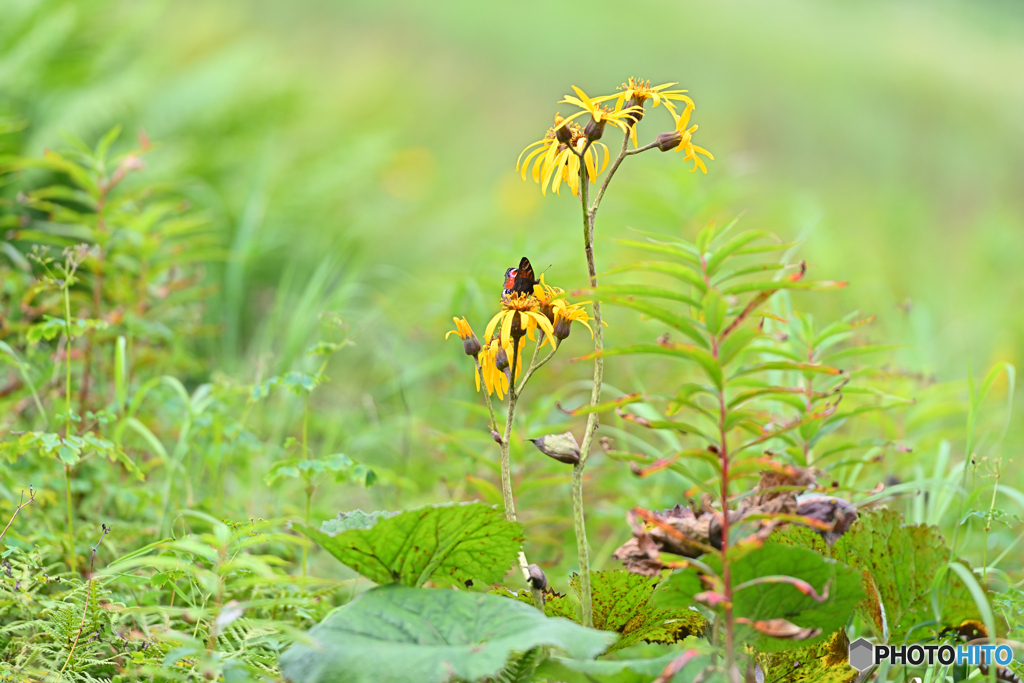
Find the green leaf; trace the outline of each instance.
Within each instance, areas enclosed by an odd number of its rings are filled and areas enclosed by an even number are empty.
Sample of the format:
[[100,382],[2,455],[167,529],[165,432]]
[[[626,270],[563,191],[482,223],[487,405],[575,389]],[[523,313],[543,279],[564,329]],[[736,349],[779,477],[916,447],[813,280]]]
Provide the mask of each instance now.
[[[861,585],[860,572],[809,549],[769,542],[734,561],[730,564],[733,589],[733,613],[735,617],[758,621],[782,618],[802,628],[822,629],[818,637],[802,640],[778,639],[759,632],[747,625],[737,626],[737,641],[749,643],[762,652],[798,648],[820,642],[845,625],[855,608],[865,595]],[[739,589],[743,584],[758,579],[778,576],[791,577],[807,583],[821,596],[825,595],[826,584],[828,597],[820,603],[790,583],[755,583]],[[721,559],[714,557],[707,560],[712,568],[719,570]]]
[[[537,671],[538,676],[565,683],[649,683],[660,675],[665,667],[681,654],[679,652],[671,652],[657,658],[607,661],[601,660],[581,660],[553,657],[541,664]],[[697,673],[709,665],[710,658],[703,654],[697,656],[668,680],[677,683],[681,683],[694,680]]]
[[[942,626],[958,625],[968,619],[978,619],[979,612],[967,587],[955,572],[949,572],[947,588],[946,567],[951,554],[941,533],[936,527],[921,525],[904,525],[900,513],[886,509],[861,510],[859,518],[831,549],[832,556],[861,571],[866,598],[858,605],[857,613],[867,622],[872,624],[880,637],[886,625],[890,642],[901,642],[906,634],[917,624],[933,619],[932,599],[933,589],[938,591],[936,598],[943,603]],[[819,535],[798,527],[788,527],[771,537],[782,542],[812,548],[824,553],[828,548]],[[885,623],[879,606],[879,600],[884,608]],[[939,585],[935,587],[935,578],[941,574]]]
[[[620,570],[590,571],[594,627],[602,630],[618,632],[621,636],[610,651],[626,648],[642,641],[653,643],[675,643],[689,636],[703,633],[707,622],[701,614],[687,607],[668,609],[651,604],[651,598],[659,581],[659,577],[649,577]],[[569,582],[575,593],[580,596],[579,574],[573,574]]]
[[709,276],[714,274],[722,263],[731,255],[744,247],[748,244],[758,239],[775,237],[771,232],[754,230],[740,233],[716,250],[707,263],[707,272]]
[[666,355],[689,360],[698,364],[703,368],[716,387],[721,388],[723,379],[721,367],[711,354],[704,350],[691,345],[675,344],[641,344],[626,346],[618,346],[591,353],[573,360],[578,361],[589,360],[599,356],[606,357],[621,355],[632,355],[647,354]]
[[666,288],[647,285],[631,284],[623,285],[604,285],[591,289],[587,288],[579,291],[599,298],[607,296],[639,296],[647,298],[655,298],[673,300],[695,307],[700,307],[700,301],[679,291]]
[[709,288],[705,294],[702,303],[705,319],[705,323],[708,329],[711,334],[717,334],[723,329],[728,311],[728,304],[717,289]]
[[742,366],[732,375],[731,379],[768,370],[785,370],[798,371],[808,373],[812,372],[817,373],[833,375],[838,375],[842,374],[842,370],[830,366],[801,362],[779,361],[769,361]]
[[611,297],[605,303],[630,308],[665,323],[681,332],[704,348],[709,348],[709,343],[699,329],[689,317],[677,314],[669,310],[647,302],[626,298]]
[[443,683],[451,680],[476,681],[499,674],[509,662],[510,656],[542,645],[560,649],[573,659],[591,659],[605,650],[615,639],[614,635],[586,628],[563,618],[547,618],[532,607],[495,595],[395,586],[373,589],[332,614],[308,633],[315,645],[294,644],[280,657],[282,674],[293,683]]
[[695,604],[694,596],[704,590],[703,584],[695,567],[691,566],[684,569],[676,570],[660,584],[654,598],[654,602],[657,606],[665,608],[686,609]]
[[693,286],[702,293],[706,290],[707,286],[703,279],[702,275],[690,268],[674,263],[658,261],[647,261],[628,264],[611,269],[606,274],[611,275],[623,272],[638,271],[654,272],[673,276]]
[[756,281],[740,283],[726,288],[722,290],[724,294],[738,294],[757,291],[758,292],[772,291],[786,289],[825,291],[845,288],[848,283],[841,281],[807,281],[773,280],[771,281]]
[[[581,623],[576,611],[576,603],[566,595],[548,589],[545,593],[545,614],[549,617],[560,617]],[[499,587],[490,591],[491,594],[499,595],[513,599],[528,605],[533,606],[532,594],[530,590],[513,591],[505,587]]]
[[840,628],[827,639],[819,643],[780,652],[757,653],[757,661],[765,675],[765,681],[778,681],[783,680],[787,683],[847,683],[852,680],[858,672],[848,664],[849,642],[845,629]]
[[620,239],[616,240],[619,244],[657,253],[662,253],[679,257],[696,266],[700,267],[700,260],[698,255],[690,248],[677,244],[663,242],[659,242],[652,240],[645,242],[633,240]]
[[493,507],[478,502],[431,506],[395,513],[381,512],[369,514],[358,511],[324,523],[320,531],[297,524],[296,529],[320,545],[343,563],[378,584],[397,583],[410,586],[421,586],[427,581],[457,585],[473,579],[492,584],[500,581],[516,559],[523,538],[521,524],[504,520],[504,515]]

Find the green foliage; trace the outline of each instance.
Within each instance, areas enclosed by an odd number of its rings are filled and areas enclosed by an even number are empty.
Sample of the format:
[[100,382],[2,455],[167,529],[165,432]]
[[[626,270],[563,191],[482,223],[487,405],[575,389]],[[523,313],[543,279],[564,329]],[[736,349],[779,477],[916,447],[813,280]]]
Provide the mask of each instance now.
[[783,680],[795,683],[849,683],[855,679],[858,673],[848,662],[849,642],[845,629],[840,629],[827,638],[815,644],[807,645],[781,651],[759,653],[757,661],[765,676],[765,680]]
[[951,554],[945,540],[935,527],[904,524],[900,515],[892,510],[876,509],[860,513],[860,518],[832,548],[827,548],[819,535],[792,527],[777,535],[779,541],[817,549],[861,571],[865,597],[857,606],[857,614],[867,623],[872,625],[877,636],[887,632],[890,642],[900,642],[914,630],[929,624],[931,629],[938,630],[946,626],[956,626],[966,620],[979,618],[978,609],[962,579],[954,573],[944,571]]
[[[538,669],[539,675],[567,683],[647,683],[658,678],[665,667],[680,655],[674,652],[662,656],[648,659],[599,661],[600,660],[576,660],[560,657],[553,657],[544,662]],[[700,671],[709,664],[710,659],[706,654],[695,658],[671,677],[663,680],[680,683],[693,680],[696,672]]]
[[[320,551],[284,529],[284,521],[322,519],[337,509],[406,509],[441,500],[500,499],[497,448],[485,427],[487,409],[468,401],[473,382],[452,370],[439,341],[451,307],[481,314],[493,305],[512,233],[530,236],[522,246],[566,288],[587,282],[563,208],[543,212],[505,182],[506,155],[475,154],[474,173],[464,174],[466,131],[485,130],[490,150],[508,149],[522,126],[482,124],[479,111],[452,100],[451,71],[393,49],[350,62],[316,46],[394,36],[377,6],[295,12],[266,7],[243,18],[219,5],[54,0],[11,4],[0,23],[0,347],[0,508],[11,523],[0,544],[0,679],[126,682],[281,680],[278,655],[357,590]],[[586,524],[595,566],[610,568],[609,551],[626,535],[621,513],[636,506],[744,507],[763,468],[820,468],[814,490],[857,502],[862,519],[832,547],[808,529],[775,529],[770,536],[864,571],[867,598],[854,610],[838,604],[817,640],[778,641],[735,624],[739,657],[748,652],[769,680],[847,680],[842,638],[949,639],[941,627],[978,616],[1011,639],[1022,639],[1019,569],[1012,565],[1020,524],[1019,475],[998,457],[1004,431],[1015,444],[1020,431],[1010,419],[1016,327],[1001,302],[1012,292],[1020,244],[1012,202],[1000,204],[999,158],[976,156],[1002,127],[991,115],[984,133],[956,126],[962,177],[906,152],[915,138],[866,110],[900,80],[898,55],[887,54],[885,79],[860,78],[873,95],[753,139],[752,159],[772,159],[765,201],[747,221],[789,226],[794,212],[784,191],[790,167],[826,208],[828,230],[806,237],[708,226],[691,240],[647,233],[611,244],[623,226],[690,226],[741,202],[750,183],[712,175],[700,183],[664,164],[632,176],[598,228],[597,262],[608,333],[603,403],[587,404],[589,368],[553,362],[515,418],[516,435],[580,431],[579,416],[602,414],[586,478]],[[505,581],[507,597],[533,603],[516,573],[500,577],[521,544],[558,590],[584,592],[573,572],[568,470],[509,440],[521,528],[479,519],[483,557],[444,552],[445,525],[436,549],[411,563],[440,583]],[[704,557],[685,559],[663,547],[652,576],[590,572],[599,620],[626,642],[675,638],[670,613],[708,622],[702,654],[674,678],[688,681],[723,651],[724,614],[713,602],[721,565],[708,525]],[[494,657],[493,680],[652,680],[690,641],[617,654],[630,660],[548,657],[547,645]],[[468,44],[521,45],[523,14],[471,25],[477,11],[440,3],[416,30],[465,55]],[[793,508],[767,510],[762,503],[731,528],[733,586],[770,526],[801,521]],[[712,19],[744,40],[694,33],[696,52],[764,48],[742,37],[743,25],[788,42],[792,34],[762,31],[755,14],[721,23],[712,6],[668,9],[674,20]],[[814,125],[838,111],[845,134],[837,171],[806,181],[807,151],[824,149]],[[864,192],[861,164],[885,175],[902,144],[901,163],[934,170],[928,186]],[[734,616],[771,613],[800,591],[787,584],[759,584],[738,591]],[[592,37],[619,40],[621,17],[548,8],[547,26],[578,25]],[[352,514],[329,523],[331,533],[374,532],[401,513]],[[476,79],[475,102],[536,97],[502,78]],[[850,277],[854,287],[840,296],[809,300],[808,290],[836,290],[842,282],[804,280],[798,246],[814,275]],[[961,376],[965,358],[998,363],[976,386],[934,379]],[[548,590],[546,614],[579,620],[577,599]],[[662,63],[679,48],[656,40],[632,46],[640,60]],[[680,600],[662,610],[650,594],[660,571],[692,561],[654,593]],[[161,146],[120,134],[115,118],[160,136]],[[871,306],[879,322],[834,313],[854,301]],[[916,21],[914,26],[981,28],[974,14],[949,22]],[[551,60],[534,50],[516,68],[549,72]],[[965,211],[949,211],[947,185],[972,197]],[[889,678],[937,680],[946,672],[900,669]],[[912,38],[915,84],[928,45]],[[735,120],[702,127],[702,134],[750,128]],[[942,33],[943,55],[954,55],[963,35]],[[750,567],[791,577],[803,564]],[[636,518],[633,533],[651,535],[661,527]],[[727,500],[721,500],[724,446],[728,446]],[[972,54],[993,73],[1010,73],[983,54]],[[904,104],[930,98],[898,86]],[[995,97],[974,97],[970,106],[984,113]],[[321,29],[360,13],[341,33]],[[32,485],[36,497],[22,510],[19,493]],[[372,90],[376,112],[357,106]],[[280,27],[306,26],[296,41]],[[877,344],[883,331],[905,344]]]
[[[651,600],[659,579],[617,570],[599,572],[591,571],[591,581],[595,628],[619,633],[620,637],[613,647],[612,651],[632,646],[640,642],[657,643],[674,643],[692,635],[702,635],[708,623],[699,612],[689,609],[689,604],[673,609],[659,609]],[[579,596],[579,577],[575,574],[570,580],[570,585]]]
[[313,643],[295,645],[282,656],[282,674],[295,683],[330,683],[334,681],[367,682],[385,680],[400,683],[441,683],[453,678],[475,682],[502,672],[512,654],[526,652],[537,646],[552,646],[575,658],[593,658],[616,640],[613,635],[588,629],[563,619],[546,617],[531,607],[493,595],[392,586],[373,589],[337,611],[308,633]]
[[514,522],[507,522],[498,510],[481,502],[432,506],[394,513],[344,513],[336,520],[328,520],[318,530],[302,526],[296,528],[348,566],[378,584],[398,583],[408,586],[421,586],[428,581],[457,585],[476,580],[488,583],[498,582],[512,565],[523,539],[521,526]]

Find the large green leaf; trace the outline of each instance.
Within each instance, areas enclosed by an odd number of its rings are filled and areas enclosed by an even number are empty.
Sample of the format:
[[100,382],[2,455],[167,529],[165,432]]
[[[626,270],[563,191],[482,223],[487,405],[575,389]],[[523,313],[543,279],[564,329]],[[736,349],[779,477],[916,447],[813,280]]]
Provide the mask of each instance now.
[[840,629],[825,640],[815,644],[781,652],[758,653],[757,660],[762,669],[765,681],[784,681],[788,683],[850,683],[857,675],[857,671],[850,666],[848,661],[849,641],[844,628]]
[[861,511],[859,518],[831,549],[819,535],[804,528],[789,527],[772,536],[782,542],[816,549],[862,571],[864,590],[867,596],[858,607],[859,615],[874,626],[879,637],[883,632],[883,617],[879,602],[884,609],[884,618],[888,628],[889,642],[900,642],[915,625],[934,619],[932,604],[932,589],[936,576],[942,575],[937,589],[943,604],[943,626],[956,625],[967,619],[978,619],[978,611],[965,584],[953,573],[946,577],[944,571],[951,554],[941,533],[936,527],[921,525],[905,525],[899,512],[886,509]]
[[[824,640],[847,622],[857,605],[864,597],[859,572],[811,550],[774,543],[767,544],[733,562],[731,568],[734,615],[754,621],[763,621],[782,618],[802,628],[821,629],[819,637],[802,640],[779,639],[756,631],[748,626],[737,630],[737,641],[750,643],[761,651],[773,651],[805,646]],[[823,596],[827,587],[828,597],[821,603],[788,583],[760,583],[738,591],[734,589],[753,580],[772,576],[787,576],[805,582]]]
[[[666,666],[679,656],[681,652],[672,652],[657,658],[628,660],[581,660],[558,657],[552,657],[540,665],[537,670],[538,676],[554,681],[565,683],[649,683],[660,675]],[[688,663],[669,680],[680,683],[694,680],[696,674],[710,664],[710,658],[703,654],[697,656]]]
[[[775,543],[768,543],[731,562],[730,568],[733,591],[733,616],[752,622],[764,622],[775,619],[784,619],[803,629],[820,629],[822,633],[812,638],[793,640],[773,637],[743,623],[737,625],[737,641],[750,644],[764,652],[804,647],[824,640],[845,624],[864,595],[858,571],[807,549]],[[659,589],[654,602],[661,607],[680,607],[692,603],[695,595],[704,590],[695,569],[691,567],[672,574]],[[809,584],[819,596],[824,596],[827,584],[827,599],[821,602],[792,584],[777,578],[770,578],[768,582],[743,585],[768,577],[790,577]],[[704,556],[704,561],[720,575],[721,558]]]
[[[657,643],[674,643],[689,636],[703,633],[707,622],[701,614],[685,606],[668,609],[652,604],[651,598],[659,581],[659,577],[650,577],[619,570],[590,571],[593,611],[593,623],[596,628],[619,633],[621,637],[611,649],[616,650],[631,646],[642,641]],[[579,575],[574,574],[569,581],[575,593],[580,594]]]
[[371,514],[355,511],[325,522],[319,531],[299,524],[295,528],[320,545],[343,563],[378,584],[398,583],[410,586],[420,586],[430,579],[436,583],[461,584],[471,580],[493,583],[500,581],[514,562],[523,539],[522,528],[518,523],[506,521],[503,514],[491,506],[476,502],[430,506],[396,513],[376,512]]
[[335,612],[308,632],[315,644],[294,644],[281,657],[282,675],[293,683],[440,683],[451,680],[476,681],[501,673],[513,653],[524,653],[537,646],[555,647],[574,659],[590,659],[601,653],[615,640],[615,635],[583,627],[565,619],[546,617],[532,607],[494,595],[449,590],[386,586],[369,591]]

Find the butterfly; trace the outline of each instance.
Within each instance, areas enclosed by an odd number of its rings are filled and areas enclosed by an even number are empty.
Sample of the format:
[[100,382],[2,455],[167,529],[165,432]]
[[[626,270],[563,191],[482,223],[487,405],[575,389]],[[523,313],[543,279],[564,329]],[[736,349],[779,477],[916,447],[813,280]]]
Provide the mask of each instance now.
[[506,270],[503,295],[507,296],[513,293],[532,294],[536,281],[533,268],[528,258],[522,257],[518,268],[510,268]]

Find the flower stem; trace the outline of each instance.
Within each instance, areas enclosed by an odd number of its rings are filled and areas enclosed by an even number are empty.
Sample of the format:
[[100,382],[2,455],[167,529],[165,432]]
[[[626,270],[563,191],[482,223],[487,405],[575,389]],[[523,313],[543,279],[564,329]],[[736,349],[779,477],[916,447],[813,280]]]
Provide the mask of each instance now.
[[[584,469],[598,424],[598,414],[592,411],[589,415],[580,448],[580,461],[574,466],[572,484],[572,499],[580,577],[580,594],[583,611],[583,624],[591,628],[593,624],[588,545],[586,535],[582,486]],[[595,196],[593,204],[589,204],[588,172],[585,161],[586,149],[577,154],[580,158],[580,197],[583,214],[584,245],[591,288],[598,287],[593,246],[597,211],[612,178],[626,156],[630,156],[657,147],[657,142],[631,151],[627,149],[629,137],[628,129],[624,135],[621,149]],[[591,397],[591,407],[600,403],[603,380],[603,327],[600,302],[596,299],[593,305],[595,326],[594,339],[595,356]]]
[[[513,341],[513,350],[510,369],[511,378],[509,384],[508,401],[509,399],[507,418],[500,446],[501,450],[501,467],[502,489],[506,520],[513,522],[517,521],[512,487],[509,446],[514,415],[518,397],[515,386],[518,352],[518,344],[523,340],[516,337]],[[542,591],[533,587],[529,580],[529,564],[524,552],[520,551],[518,557],[519,565],[524,577],[531,589],[532,600],[537,609],[544,613],[544,596]],[[532,362],[530,372],[535,369]],[[528,376],[524,377],[523,386]]]

